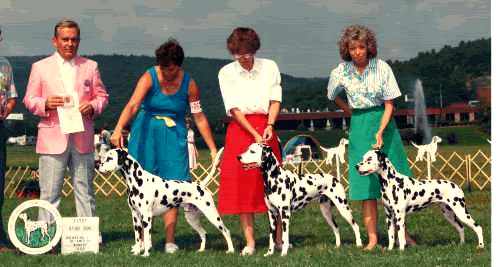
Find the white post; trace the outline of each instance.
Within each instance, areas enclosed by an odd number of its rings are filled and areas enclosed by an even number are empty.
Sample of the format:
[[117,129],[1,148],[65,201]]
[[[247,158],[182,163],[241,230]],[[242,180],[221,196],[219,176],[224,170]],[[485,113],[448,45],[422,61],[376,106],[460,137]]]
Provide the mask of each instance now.
[[336,152],[335,156],[336,170],[337,176],[337,180],[338,178],[340,182],[341,180],[340,173],[339,160],[339,156]]
[[426,153],[427,169],[427,179],[430,180],[431,178],[431,159],[430,152],[428,153]]

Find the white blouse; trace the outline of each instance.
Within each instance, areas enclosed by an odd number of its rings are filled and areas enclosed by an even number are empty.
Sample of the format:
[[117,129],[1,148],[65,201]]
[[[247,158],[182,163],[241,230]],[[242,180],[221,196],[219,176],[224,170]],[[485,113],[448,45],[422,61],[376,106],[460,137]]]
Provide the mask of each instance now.
[[220,88],[224,103],[227,115],[231,117],[230,110],[237,107],[243,114],[268,114],[269,106],[271,100],[282,102],[282,97],[281,76],[277,64],[272,60],[260,58],[254,58],[254,64],[252,70],[249,71],[243,68],[237,60],[224,66],[219,72],[218,76]]

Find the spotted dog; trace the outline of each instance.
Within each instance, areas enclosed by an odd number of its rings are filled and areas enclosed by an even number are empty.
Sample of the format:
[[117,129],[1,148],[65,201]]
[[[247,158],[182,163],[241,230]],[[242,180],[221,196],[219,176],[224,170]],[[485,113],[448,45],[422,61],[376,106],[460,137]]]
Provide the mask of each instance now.
[[198,251],[205,251],[206,232],[200,223],[200,216],[202,212],[206,217],[217,229],[221,231],[227,243],[228,247],[227,253],[235,252],[231,239],[229,230],[225,227],[215,206],[211,193],[205,189],[206,184],[214,174],[219,159],[222,152],[222,148],[218,153],[209,175],[201,182],[191,182],[171,180],[165,180],[144,170],[136,160],[124,150],[120,149],[111,149],[102,159],[99,168],[100,172],[114,171],[119,169],[126,180],[128,196],[128,204],[132,214],[135,236],[135,243],[131,250],[133,255],[137,255],[144,251],[143,256],[149,256],[152,245],[151,238],[152,222],[153,216],[157,216],[162,214],[171,208],[178,207],[190,207],[185,212],[186,220],[197,232],[201,239],[201,244]]
[[275,246],[274,241],[276,235],[278,218],[281,217],[282,227],[282,234],[283,243],[281,256],[287,255],[289,244],[289,222],[291,213],[301,209],[314,199],[320,199],[320,208],[323,216],[330,227],[332,228],[336,238],[336,247],[340,246],[340,235],[338,227],[332,216],[331,209],[332,204],[336,206],[342,216],[351,226],[354,232],[357,246],[362,246],[359,229],[359,227],[353,218],[347,200],[344,188],[340,182],[334,176],[327,174],[312,174],[298,175],[280,167],[276,158],[271,149],[268,145],[255,143],[250,146],[246,152],[237,157],[244,166],[257,166],[261,168],[264,181],[265,193],[265,201],[268,208],[268,215],[270,224],[269,245],[268,251],[265,255],[273,255]]
[[332,159],[336,156],[338,156],[340,163],[345,163],[344,154],[345,154],[346,146],[349,142],[347,138],[341,138],[338,146],[327,148],[320,146],[321,150],[325,151],[327,153],[326,162],[327,165],[332,165]]
[[430,143],[428,144],[422,145],[418,145],[413,142],[411,142],[412,145],[418,149],[416,159],[416,161],[424,161],[424,156],[426,152],[429,155],[432,162],[436,161],[437,146],[437,142],[438,143],[442,142],[442,139],[438,136],[433,136]]
[[398,173],[384,152],[377,150],[370,150],[363,156],[363,160],[355,166],[357,170],[361,175],[368,175],[374,173],[378,174],[381,187],[382,200],[386,214],[386,220],[388,228],[389,245],[387,249],[391,250],[394,245],[396,231],[397,231],[400,250],[404,250],[406,242],[404,230],[406,214],[418,211],[428,206],[433,203],[438,203],[445,218],[455,227],[459,234],[461,243],[464,242],[464,224],[471,228],[477,235],[479,248],[484,248],[482,229],[472,218],[466,207],[463,191],[455,184],[446,180],[430,180],[418,181],[402,174]]

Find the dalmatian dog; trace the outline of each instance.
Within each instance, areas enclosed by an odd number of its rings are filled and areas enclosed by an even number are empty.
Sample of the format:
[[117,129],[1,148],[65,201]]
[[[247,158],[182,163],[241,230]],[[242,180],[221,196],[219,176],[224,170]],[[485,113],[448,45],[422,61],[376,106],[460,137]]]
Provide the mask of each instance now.
[[425,160],[424,156],[426,152],[429,154],[431,159],[431,163],[436,161],[437,145],[437,143],[443,142],[442,141],[442,139],[438,136],[433,136],[430,143],[428,144],[423,145],[419,145],[415,144],[412,140],[411,144],[417,148],[418,150],[416,158],[416,161],[423,161]]
[[345,163],[344,155],[346,150],[346,145],[350,142],[345,138],[341,138],[338,146],[335,147],[327,148],[320,146],[321,149],[327,153],[326,162],[326,164],[331,165],[332,165],[332,161],[336,155],[337,157],[338,155],[340,163]]
[[461,243],[464,243],[464,224],[471,228],[476,234],[478,239],[478,248],[484,248],[482,229],[473,219],[467,209],[466,206],[463,192],[458,185],[446,180],[428,180],[420,181],[398,173],[384,152],[377,150],[371,150],[364,154],[362,161],[356,165],[357,171],[362,175],[368,175],[374,173],[378,174],[381,187],[382,200],[386,215],[386,221],[388,226],[389,250],[393,249],[395,238],[395,231],[397,231],[400,250],[404,250],[406,242],[404,230],[406,214],[418,211],[428,206],[433,203],[438,203],[445,218],[449,222],[455,227],[459,234]]
[[133,255],[138,255],[143,251],[142,256],[149,256],[152,245],[151,236],[153,216],[157,216],[162,214],[171,208],[178,207],[184,207],[186,220],[199,235],[201,239],[200,252],[205,250],[206,236],[206,232],[200,222],[200,216],[202,212],[206,217],[222,234],[227,242],[228,248],[227,253],[233,253],[234,249],[229,230],[225,226],[216,208],[214,201],[210,192],[205,189],[207,183],[214,174],[223,149],[218,152],[210,173],[202,182],[191,182],[171,180],[165,180],[144,170],[136,160],[124,150],[120,149],[112,149],[106,153],[102,159],[99,168],[99,172],[106,172],[120,170],[127,183],[128,191],[128,204],[132,214],[135,236],[135,243],[132,247],[131,251]]
[[329,174],[312,174],[298,175],[280,167],[276,158],[272,151],[270,146],[260,143],[254,143],[249,146],[246,152],[238,156],[239,161],[246,167],[260,167],[264,181],[265,197],[265,201],[268,208],[268,214],[270,225],[269,244],[269,248],[265,256],[273,255],[275,247],[274,241],[276,236],[278,218],[281,218],[283,243],[281,252],[281,256],[286,256],[289,248],[289,224],[291,213],[301,209],[313,200],[319,198],[321,211],[324,218],[335,234],[336,242],[336,247],[340,246],[340,235],[338,226],[332,217],[331,208],[335,204],[341,215],[351,226],[354,232],[356,241],[356,246],[361,247],[362,243],[360,236],[359,227],[354,220],[347,201],[344,188],[338,179]]
[[26,235],[26,242],[29,242],[31,233],[39,229],[41,230],[41,234],[42,234],[41,238],[44,238],[46,235],[50,240],[50,237],[48,233],[48,225],[47,221],[31,221],[28,217],[26,213],[21,213],[18,217],[24,221],[24,227]]

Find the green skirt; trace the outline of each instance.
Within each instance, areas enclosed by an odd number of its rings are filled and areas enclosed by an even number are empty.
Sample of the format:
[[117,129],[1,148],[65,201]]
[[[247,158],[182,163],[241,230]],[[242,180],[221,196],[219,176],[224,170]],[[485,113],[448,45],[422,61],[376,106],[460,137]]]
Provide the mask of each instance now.
[[[381,194],[379,180],[377,174],[372,174],[368,176],[361,176],[356,170],[355,165],[361,161],[365,153],[372,148],[372,144],[376,143],[375,136],[380,124],[384,111],[384,107],[379,106],[365,109],[353,109],[350,124],[349,136],[348,155],[349,168],[348,172],[349,178],[349,196],[351,200],[359,200],[380,199]],[[407,156],[396,124],[392,117],[384,132],[383,139],[384,144],[382,150],[386,153],[398,172],[408,176],[412,176],[407,160]]]

